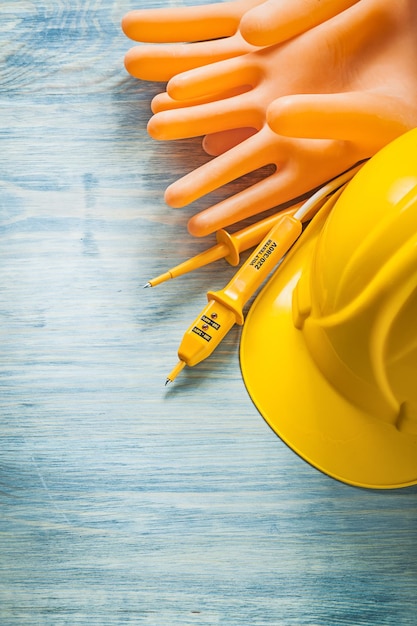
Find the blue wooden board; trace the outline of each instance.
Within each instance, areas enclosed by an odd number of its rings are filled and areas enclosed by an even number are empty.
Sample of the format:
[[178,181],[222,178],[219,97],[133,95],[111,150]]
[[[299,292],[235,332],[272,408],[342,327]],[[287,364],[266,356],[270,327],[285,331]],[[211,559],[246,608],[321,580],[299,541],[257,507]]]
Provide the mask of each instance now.
[[[119,28],[121,18],[129,9],[157,5],[147,0],[41,1],[11,0],[0,6],[0,413],[0,622],[2,626],[36,626],[145,624],[155,626],[250,626],[417,625],[417,488],[383,493],[356,489],[327,478],[301,460],[275,436],[254,407],[242,382],[238,360],[239,329],[234,329],[209,361],[182,373],[176,384],[164,387],[165,377],[177,360],[176,351],[184,330],[205,303],[205,291],[225,286],[235,270],[222,262],[154,289],[141,289],[147,280],[213,243],[194,239],[186,232],[186,220],[208,200],[182,210],[169,209],[162,200],[165,186],[207,159],[198,140],[156,143],[145,132],[150,100],[162,86],[133,80],[124,70],[122,58],[131,45]],[[190,4],[177,2],[160,1],[159,6]]]

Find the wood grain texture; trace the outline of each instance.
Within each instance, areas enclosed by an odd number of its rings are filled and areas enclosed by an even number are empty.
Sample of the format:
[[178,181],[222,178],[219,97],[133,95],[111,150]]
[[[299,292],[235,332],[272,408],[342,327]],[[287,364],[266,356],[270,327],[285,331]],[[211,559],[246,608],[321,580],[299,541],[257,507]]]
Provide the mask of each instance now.
[[145,132],[150,100],[161,86],[138,82],[125,75],[123,56],[130,45],[119,29],[120,18],[130,9],[152,5],[150,0],[5,1],[0,6],[0,207],[0,314],[1,318],[0,389],[0,622],[2,626],[36,626],[145,624],[155,626],[298,626],[367,625],[414,626],[417,622],[417,488],[382,493],[351,488],[326,477],[304,463],[270,431],[248,397],[241,378],[238,357],[239,332],[235,328],[210,360],[183,373],[174,385],[164,388],[165,377],[176,361],[176,350],[183,332],[205,302],[205,291],[222,287],[235,270],[221,263],[152,290],[141,289],[147,280],[209,245],[186,234],[186,219],[205,202],[177,211],[163,205],[164,187],[206,159],[197,140],[165,144],[152,141]]

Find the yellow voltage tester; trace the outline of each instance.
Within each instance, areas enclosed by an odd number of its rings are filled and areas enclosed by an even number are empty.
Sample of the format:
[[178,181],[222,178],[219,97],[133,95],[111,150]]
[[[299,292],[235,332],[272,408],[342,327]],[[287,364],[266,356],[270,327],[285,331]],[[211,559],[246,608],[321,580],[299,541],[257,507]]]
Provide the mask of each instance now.
[[208,303],[201,313],[191,325],[185,333],[178,351],[179,361],[167,378],[166,384],[172,382],[186,365],[193,366],[210,356],[235,323],[244,324],[243,307],[301,234],[303,226],[302,221],[307,213],[313,214],[312,207],[321,208],[323,198],[331,196],[324,206],[330,202],[334,203],[342,191],[341,187],[356,173],[361,166],[357,166],[328,183],[303,204],[293,215],[287,213],[281,216],[250,258],[242,266],[224,289],[207,293]]

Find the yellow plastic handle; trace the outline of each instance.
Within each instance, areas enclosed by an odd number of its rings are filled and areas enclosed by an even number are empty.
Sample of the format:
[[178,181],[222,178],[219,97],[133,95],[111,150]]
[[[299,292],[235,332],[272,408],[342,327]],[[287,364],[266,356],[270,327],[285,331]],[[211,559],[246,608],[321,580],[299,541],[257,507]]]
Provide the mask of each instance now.
[[245,304],[262,283],[278,262],[285,254],[302,232],[302,223],[291,215],[286,214],[281,217],[270,232],[262,241],[251,258],[244,264],[225,288],[220,291],[208,293],[208,298],[224,305],[234,312],[236,324],[244,324],[243,308]]
[[[191,367],[197,364],[210,356],[236,322],[235,312],[228,307],[218,303],[214,300],[210,300],[197,319],[191,325],[185,333],[178,351],[178,356],[180,361]],[[173,380],[173,372],[167,379]]]
[[168,280],[178,277],[223,258],[232,266],[238,265],[240,260],[240,253],[250,248],[257,246],[262,239],[269,233],[277,221],[281,219],[281,216],[287,213],[293,215],[302,204],[302,202],[288,209],[283,210],[279,213],[263,219],[232,234],[223,229],[217,231],[216,236],[218,243],[214,246],[187,260],[172,268],[166,272],[150,280],[145,286],[148,287],[154,287]]
[[185,365],[193,366],[210,356],[235,323],[243,324],[243,306],[260,285],[299,236],[302,230],[302,223],[289,214],[282,216],[267,236],[263,240],[256,251],[240,269],[224,290],[207,293],[208,304],[184,334],[178,353],[179,361],[168,377],[167,382],[173,381]]

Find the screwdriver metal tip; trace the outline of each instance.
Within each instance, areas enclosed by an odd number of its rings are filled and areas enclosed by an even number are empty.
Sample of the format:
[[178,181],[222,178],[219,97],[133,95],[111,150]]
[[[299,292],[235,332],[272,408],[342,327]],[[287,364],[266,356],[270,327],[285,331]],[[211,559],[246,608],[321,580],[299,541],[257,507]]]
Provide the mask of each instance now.
[[148,282],[142,287],[144,288],[148,288],[152,287],[151,283],[149,282]]

